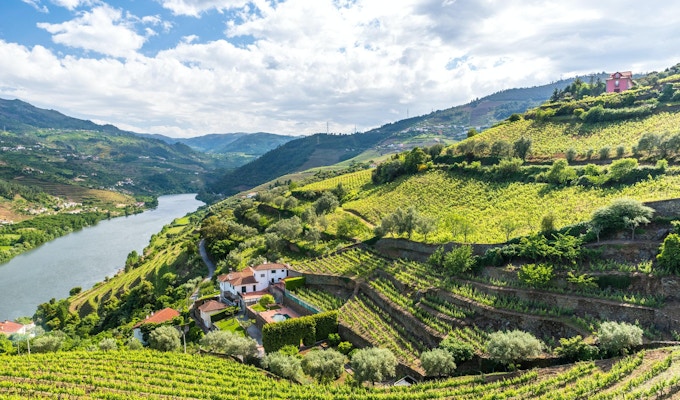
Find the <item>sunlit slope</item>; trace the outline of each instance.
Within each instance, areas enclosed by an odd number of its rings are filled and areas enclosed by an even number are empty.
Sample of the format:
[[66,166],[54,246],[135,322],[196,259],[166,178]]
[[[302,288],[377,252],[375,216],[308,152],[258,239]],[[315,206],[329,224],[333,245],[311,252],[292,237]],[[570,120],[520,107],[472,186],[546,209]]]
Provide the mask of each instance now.
[[[456,172],[431,171],[400,178],[393,182],[359,192],[357,199],[344,204],[343,208],[356,212],[372,223],[379,224],[381,218],[399,208],[415,207],[417,211],[435,219],[437,223],[437,232],[429,235],[428,240],[442,242],[454,240],[461,241],[465,239],[462,232],[452,233],[460,223],[455,220],[464,220],[472,225],[466,239],[472,243],[500,243],[507,239],[502,227],[505,221],[513,221],[516,226],[511,237],[529,234],[538,230],[542,216],[553,213],[558,227],[589,220],[593,211],[609,203],[615,198],[629,197],[644,201],[660,200],[680,197],[680,176],[665,175],[628,186],[603,188],[575,186],[557,187],[544,183],[504,182],[491,182],[468,177]],[[415,241],[424,239],[414,236]]]

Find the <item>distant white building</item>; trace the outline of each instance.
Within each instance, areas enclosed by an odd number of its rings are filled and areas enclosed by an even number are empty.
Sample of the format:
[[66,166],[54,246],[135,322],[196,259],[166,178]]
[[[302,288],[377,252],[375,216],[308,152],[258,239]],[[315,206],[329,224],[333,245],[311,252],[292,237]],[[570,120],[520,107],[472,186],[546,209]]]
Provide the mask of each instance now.
[[3,334],[7,336],[10,336],[14,334],[24,334],[28,333],[36,327],[33,323],[26,325],[21,324],[16,322],[6,320],[6,321],[0,323],[0,334]]
[[143,334],[141,330],[141,326],[148,323],[153,323],[158,324],[170,321],[174,318],[180,316],[180,314],[178,311],[171,308],[166,308],[152,314],[142,321],[139,322],[133,326],[133,336],[143,344],[147,344],[143,337]]
[[227,305],[223,303],[213,300],[209,300],[198,307],[199,313],[204,325],[208,328],[212,328],[212,321],[211,317],[216,314],[226,309]]
[[249,267],[242,271],[229,273],[218,276],[222,298],[233,300],[244,300],[245,303],[251,303],[257,301],[257,294],[263,294],[270,284],[274,284],[279,282],[288,276],[288,266],[283,264],[275,263],[265,263],[253,267]]

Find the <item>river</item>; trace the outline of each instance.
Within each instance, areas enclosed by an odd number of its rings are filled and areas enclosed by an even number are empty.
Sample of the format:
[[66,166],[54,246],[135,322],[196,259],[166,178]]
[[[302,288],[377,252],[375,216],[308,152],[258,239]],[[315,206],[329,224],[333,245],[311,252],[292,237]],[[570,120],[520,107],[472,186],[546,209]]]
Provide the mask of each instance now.
[[68,297],[70,289],[77,287],[88,289],[108,276],[112,276],[123,267],[128,254],[135,249],[139,254],[148,244],[151,236],[161,230],[163,226],[193,211],[205,203],[195,199],[195,194],[165,195],[158,198],[158,208],[138,214],[101,221],[95,225],[53,240],[37,248],[17,256],[5,264],[0,265],[0,321],[11,320],[21,316],[33,316],[38,305],[54,298],[59,299]]

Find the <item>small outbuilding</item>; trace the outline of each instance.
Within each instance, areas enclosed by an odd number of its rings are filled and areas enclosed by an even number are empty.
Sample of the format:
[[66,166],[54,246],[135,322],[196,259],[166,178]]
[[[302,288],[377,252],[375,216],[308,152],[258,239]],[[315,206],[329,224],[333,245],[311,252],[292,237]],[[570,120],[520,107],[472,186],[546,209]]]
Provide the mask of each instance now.
[[610,75],[610,76],[606,81],[606,93],[616,93],[625,91],[631,89],[633,86],[632,71],[625,71],[623,72],[616,72]]

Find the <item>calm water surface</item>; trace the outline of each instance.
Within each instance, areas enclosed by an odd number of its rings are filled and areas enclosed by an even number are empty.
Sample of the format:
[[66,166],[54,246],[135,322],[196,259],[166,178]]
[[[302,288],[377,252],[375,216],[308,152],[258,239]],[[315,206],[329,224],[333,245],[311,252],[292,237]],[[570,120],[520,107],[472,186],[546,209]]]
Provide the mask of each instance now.
[[12,320],[20,316],[33,316],[38,305],[54,298],[59,299],[67,297],[71,288],[80,287],[86,290],[107,276],[112,276],[123,267],[127,256],[133,249],[140,253],[148,245],[151,235],[160,231],[162,227],[175,219],[194,211],[204,203],[195,199],[195,194],[176,195],[160,196],[157,208],[140,214],[101,221],[97,225],[89,227],[54,240],[14,258],[5,264],[0,264],[0,321],[7,319]]

